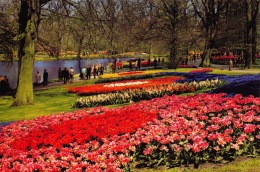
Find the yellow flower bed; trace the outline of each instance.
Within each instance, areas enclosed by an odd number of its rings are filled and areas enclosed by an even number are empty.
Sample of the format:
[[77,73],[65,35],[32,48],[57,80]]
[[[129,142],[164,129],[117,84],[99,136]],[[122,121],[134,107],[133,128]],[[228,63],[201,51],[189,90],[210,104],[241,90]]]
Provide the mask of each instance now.
[[[133,74],[136,75],[140,75],[153,74],[163,72],[163,70],[146,70],[148,71],[143,71],[143,73],[137,74]],[[104,78],[111,78],[122,77],[124,77],[117,74],[119,73],[109,73],[111,74],[106,74],[99,77]]]

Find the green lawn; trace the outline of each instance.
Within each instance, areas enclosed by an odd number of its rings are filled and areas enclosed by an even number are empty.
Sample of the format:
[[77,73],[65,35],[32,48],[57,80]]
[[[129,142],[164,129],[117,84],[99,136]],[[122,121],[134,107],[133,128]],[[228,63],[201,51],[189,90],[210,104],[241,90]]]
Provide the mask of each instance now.
[[[14,121],[21,120],[25,120],[32,119],[39,116],[48,115],[55,113],[62,112],[74,111],[75,110],[72,106],[78,97],[76,94],[72,94],[67,92],[66,88],[64,88],[64,85],[60,85],[62,86],[57,86],[47,90],[43,90],[35,91],[34,94],[35,105],[21,106],[11,106],[13,102],[13,98],[10,96],[6,96],[0,97],[1,101],[0,102],[0,122]],[[68,84],[65,86],[72,85],[93,84],[94,80],[90,80],[92,81],[84,81],[77,83],[72,84]]]
[[207,163],[200,165],[198,169],[194,169],[191,165],[191,167],[178,167],[170,169],[167,169],[163,167],[159,167],[156,169],[133,169],[133,172],[260,172],[260,157],[254,158],[241,157],[234,161],[227,164],[217,164]]

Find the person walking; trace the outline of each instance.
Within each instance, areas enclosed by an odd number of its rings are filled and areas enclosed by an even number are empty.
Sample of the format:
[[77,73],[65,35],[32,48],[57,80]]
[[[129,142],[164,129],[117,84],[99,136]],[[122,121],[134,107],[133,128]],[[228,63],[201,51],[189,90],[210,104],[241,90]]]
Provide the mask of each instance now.
[[130,59],[129,64],[130,71],[132,71],[132,59],[131,61]]
[[66,67],[65,67],[63,71],[63,79],[65,85],[69,77],[69,73]]
[[81,79],[86,79],[86,75],[87,71],[85,67],[83,67],[81,71],[81,75],[82,73]]
[[98,68],[97,66],[94,66],[93,71],[93,75],[95,80],[97,74]]
[[44,69],[43,78],[43,86],[47,86],[48,82],[48,73],[46,69]]
[[110,73],[110,67],[108,63],[106,66],[106,73]]
[[230,59],[229,64],[229,70],[230,72],[233,65],[233,63],[232,59]]
[[71,83],[73,83],[74,75],[74,70],[72,66],[69,71],[70,84]]
[[61,68],[62,67],[59,67],[58,72],[58,78],[59,82],[61,82],[63,78],[63,72]]
[[104,73],[104,66],[105,65],[101,64],[100,69],[100,75],[103,75]]
[[151,59],[149,57],[148,62],[148,67],[150,67]]
[[142,59],[138,58],[138,68],[140,71],[141,64],[141,60]]
[[154,67],[156,70],[157,66],[157,60],[158,59],[154,58]]
[[41,75],[38,70],[37,73],[35,76],[36,82],[35,82],[38,86],[40,83],[41,79]]
[[116,67],[115,63],[112,63],[112,73],[115,73],[116,71]]
[[91,75],[91,69],[92,71],[91,66],[89,66],[87,67],[87,71],[86,78],[87,80],[90,79]]

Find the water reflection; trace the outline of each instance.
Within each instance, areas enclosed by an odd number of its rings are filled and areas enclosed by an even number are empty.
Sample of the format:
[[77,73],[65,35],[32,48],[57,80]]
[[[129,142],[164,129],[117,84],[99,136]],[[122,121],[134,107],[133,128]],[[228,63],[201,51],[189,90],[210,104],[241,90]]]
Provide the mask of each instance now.
[[[37,71],[39,71],[42,77],[43,75],[44,68],[48,71],[49,75],[49,80],[53,79],[58,78],[58,70],[60,66],[63,70],[65,66],[68,70],[70,67],[74,67],[75,73],[79,73],[79,65],[77,60],[57,60],[53,61],[36,61],[34,64],[33,81],[35,81],[35,76]],[[11,66],[9,62],[0,62],[0,75],[5,75],[8,77],[11,88],[16,88],[17,84],[18,72],[18,64],[19,63],[15,62]],[[114,62],[112,58],[106,58],[104,59],[94,59],[82,60],[80,61],[81,67],[85,67],[98,63],[105,65],[110,62]],[[127,59],[128,58],[124,59],[127,60]]]

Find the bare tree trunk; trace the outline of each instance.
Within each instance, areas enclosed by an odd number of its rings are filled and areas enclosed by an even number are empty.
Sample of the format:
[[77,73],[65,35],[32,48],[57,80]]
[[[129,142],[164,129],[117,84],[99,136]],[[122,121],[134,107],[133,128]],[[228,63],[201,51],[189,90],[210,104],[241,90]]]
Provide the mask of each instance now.
[[256,59],[254,62],[256,51],[256,32],[257,28],[256,27],[258,11],[259,11],[259,1],[257,0],[245,0],[246,12],[247,12],[246,19],[246,26],[247,24],[246,31],[246,35],[245,39],[247,46],[246,44],[247,49],[247,53],[245,57],[245,68],[250,68],[252,67],[252,63],[256,63]]
[[18,54],[19,58],[19,68],[20,66],[19,73],[19,78],[16,96],[15,100],[13,104],[13,105],[17,106],[22,105],[27,105],[32,104],[34,103],[33,88],[33,80],[32,80],[34,61],[35,50],[35,46],[37,39],[37,31],[39,23],[40,6],[40,2],[37,0],[24,1],[22,0],[21,3],[21,7],[19,15],[19,33],[21,37],[19,50]]
[[251,0],[245,0],[246,10],[247,13],[246,18],[246,33],[245,38],[246,46],[245,63],[245,68],[251,68],[252,66],[252,38],[251,40],[252,36],[252,29],[251,25],[252,19],[252,9],[251,2],[252,4]]
[[[17,106],[22,105],[28,105],[34,103],[33,90],[33,78],[32,80],[34,63],[35,50],[35,46],[37,41],[38,33],[38,27],[40,22],[41,8],[43,5],[47,3],[52,0],[20,0],[21,7],[20,5],[19,20],[19,34],[18,38],[20,38],[20,42],[18,54],[19,70],[18,78],[18,83],[16,95],[13,105]],[[59,52],[57,51],[57,57]]]
[[256,59],[257,47],[256,49],[257,45],[257,20],[258,22],[257,18],[259,11],[259,7],[260,3],[259,0],[254,0],[254,2],[252,4],[252,9],[253,7],[252,14],[252,62],[253,64],[257,64]]
[[207,28],[206,29],[206,37],[204,49],[201,59],[202,59],[200,65],[198,66],[203,67],[210,67],[210,61],[212,50],[212,42],[211,38],[212,36],[208,34],[210,33],[209,30],[211,29]]
[[252,27],[252,64],[255,64],[253,65],[257,64],[256,59],[257,47],[256,49],[257,45],[256,47],[257,43],[256,39],[257,35],[257,26],[255,22]]
[[81,53],[82,47],[84,36],[83,34],[80,38],[78,45],[78,50],[77,54],[78,66],[80,73],[81,71],[81,64],[80,59],[81,59],[80,55]]
[[169,69],[176,69],[182,59],[177,57],[177,49],[176,45],[173,44],[175,43],[173,43],[170,49],[169,61],[168,66]]

